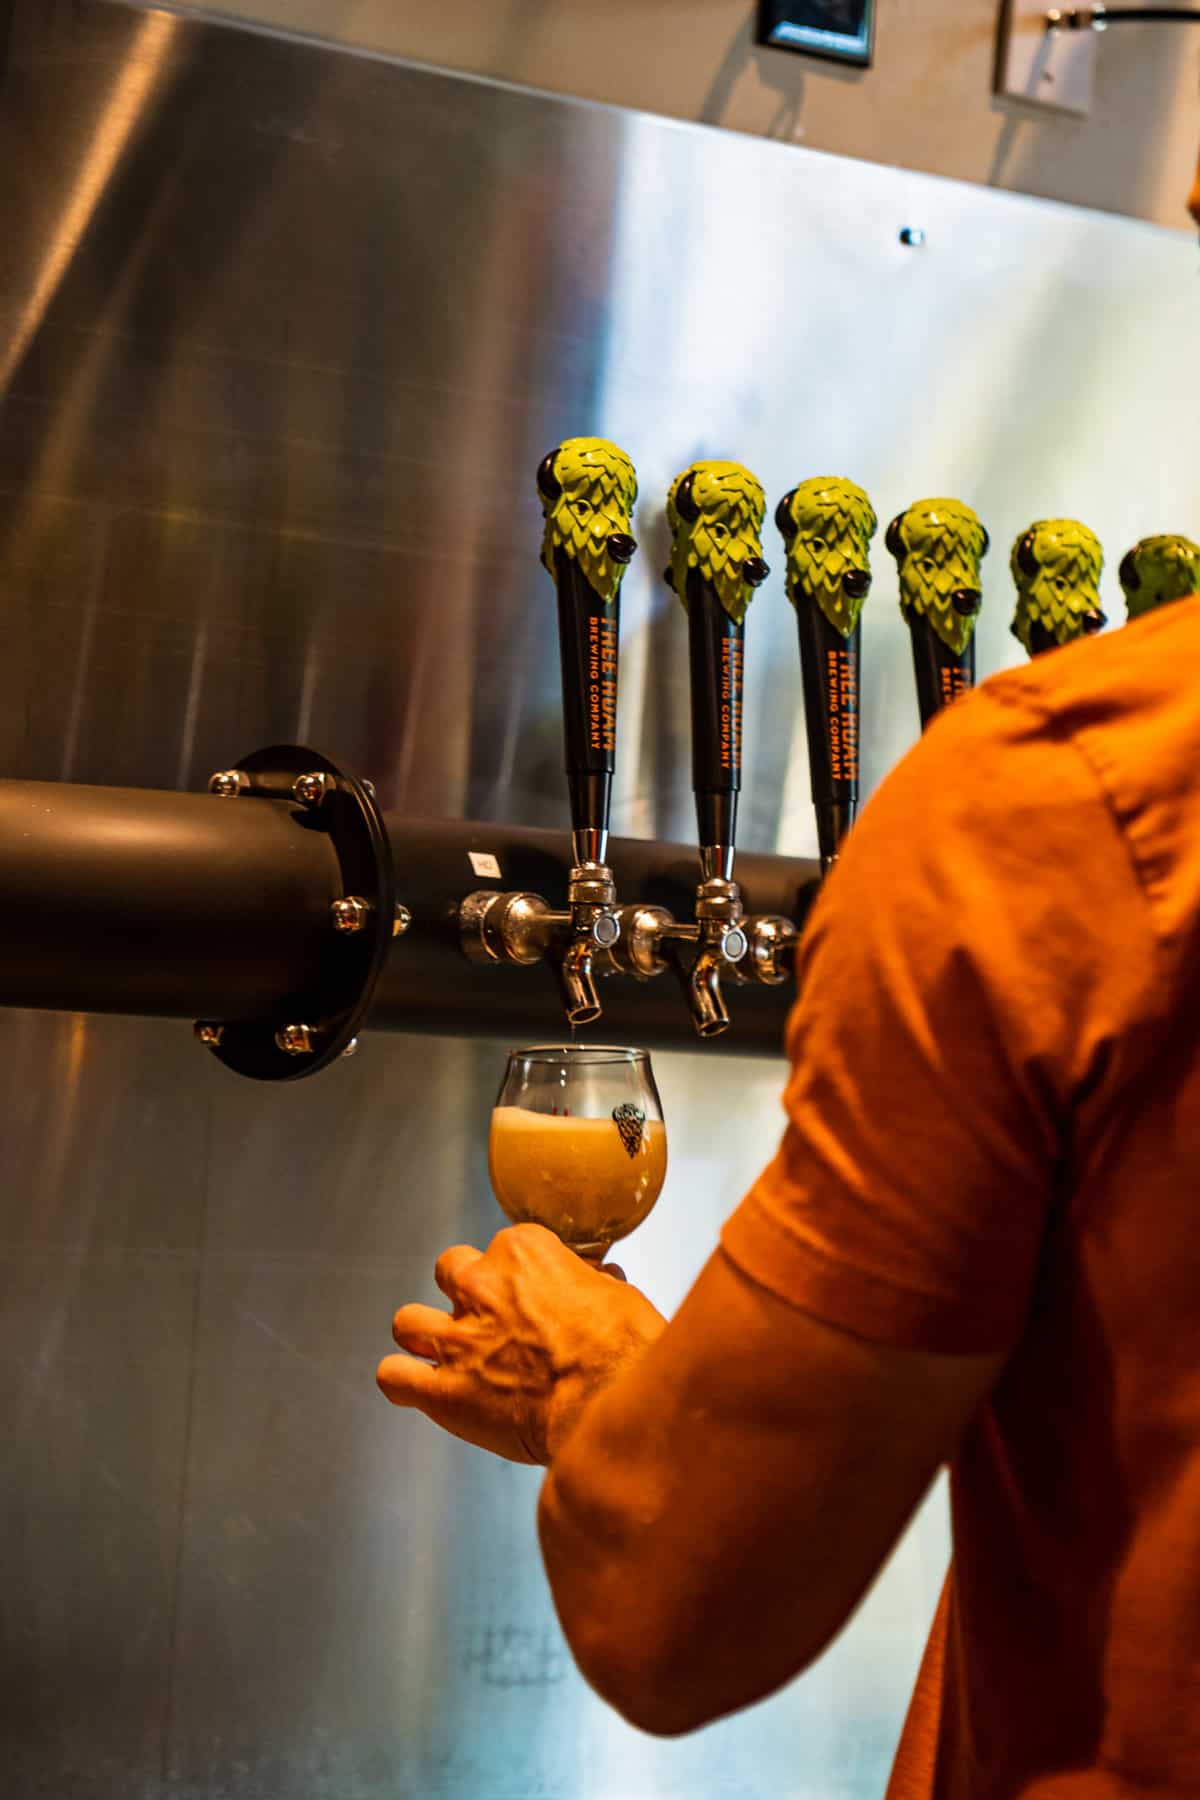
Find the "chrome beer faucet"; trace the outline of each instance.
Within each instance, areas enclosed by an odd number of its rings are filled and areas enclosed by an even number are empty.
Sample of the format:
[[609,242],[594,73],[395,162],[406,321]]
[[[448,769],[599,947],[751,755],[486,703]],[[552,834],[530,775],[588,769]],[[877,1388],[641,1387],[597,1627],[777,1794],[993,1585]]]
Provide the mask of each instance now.
[[[765,509],[764,492],[755,477],[738,462],[706,461],[693,464],[673,481],[666,511],[672,532],[672,555],[666,578],[687,612],[691,687],[693,784],[699,839],[699,874],[693,923],[664,925],[660,939],[683,987],[696,1030],[701,1037],[719,1036],[730,1024],[722,983],[727,974],[771,983],[787,978],[781,957],[791,926],[785,919],[747,919],[734,873],[737,807],[741,781],[744,621],[751,599],[770,573],[761,553],[760,533]],[[697,948],[689,961],[680,946],[690,942]]]

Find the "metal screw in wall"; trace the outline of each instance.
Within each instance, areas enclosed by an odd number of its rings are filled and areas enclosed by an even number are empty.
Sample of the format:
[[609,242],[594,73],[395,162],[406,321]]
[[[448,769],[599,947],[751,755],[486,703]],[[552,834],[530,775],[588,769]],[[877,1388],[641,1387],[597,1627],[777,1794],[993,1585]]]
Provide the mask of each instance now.
[[326,772],[304,774],[298,777],[293,784],[293,794],[299,803],[306,806],[315,806],[322,801],[332,785],[331,779]]
[[926,240],[924,228],[906,226],[899,231],[899,240],[902,245],[912,248],[923,248]]
[[195,1036],[201,1044],[211,1048],[217,1048],[221,1043],[224,1029],[221,1025],[201,1021],[197,1021],[193,1027]]
[[310,1054],[313,1048],[311,1028],[305,1024],[299,1023],[282,1026],[275,1034],[275,1041],[279,1049],[290,1055]]
[[249,784],[247,776],[240,769],[215,772],[209,779],[209,791],[219,797],[237,797]]
[[347,934],[360,932],[366,925],[370,909],[368,903],[359,896],[347,896],[332,903],[331,914],[334,926],[338,932]]

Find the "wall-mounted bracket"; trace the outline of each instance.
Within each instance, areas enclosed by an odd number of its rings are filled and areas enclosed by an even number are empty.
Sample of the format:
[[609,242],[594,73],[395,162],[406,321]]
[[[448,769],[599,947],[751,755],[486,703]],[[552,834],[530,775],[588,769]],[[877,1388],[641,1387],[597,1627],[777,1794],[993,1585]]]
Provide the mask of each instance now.
[[1035,106],[1085,116],[1091,111],[1097,43],[1095,32],[1053,28],[1048,21],[1047,7],[1027,0],[1009,0],[1002,17],[996,91],[1005,97],[1018,99]]

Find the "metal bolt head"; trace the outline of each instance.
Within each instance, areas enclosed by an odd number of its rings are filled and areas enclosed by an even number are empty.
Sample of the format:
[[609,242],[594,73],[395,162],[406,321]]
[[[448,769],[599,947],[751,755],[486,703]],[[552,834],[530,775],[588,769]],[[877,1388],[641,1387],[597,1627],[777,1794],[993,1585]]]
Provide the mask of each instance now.
[[330,776],[324,772],[303,774],[295,779],[292,791],[297,801],[304,806],[315,806],[321,802],[332,785]]
[[275,1035],[275,1041],[278,1048],[288,1054],[293,1055],[310,1054],[313,1048],[311,1028],[305,1024],[289,1024],[280,1028]]
[[222,1042],[224,1027],[219,1024],[197,1021],[193,1027],[195,1037],[201,1044],[214,1049]]
[[210,792],[219,797],[237,797],[248,784],[248,777],[241,770],[227,770],[215,773],[211,776],[208,784]]
[[366,925],[370,909],[367,902],[359,896],[348,896],[332,903],[331,912],[334,928],[340,933],[350,934],[360,932]]
[[394,915],[392,934],[394,938],[405,934],[410,928],[412,921],[412,915],[407,906],[397,902]]
[[341,1054],[343,1058],[351,1058],[357,1054],[359,1046],[359,1041],[357,1036],[350,1039]]

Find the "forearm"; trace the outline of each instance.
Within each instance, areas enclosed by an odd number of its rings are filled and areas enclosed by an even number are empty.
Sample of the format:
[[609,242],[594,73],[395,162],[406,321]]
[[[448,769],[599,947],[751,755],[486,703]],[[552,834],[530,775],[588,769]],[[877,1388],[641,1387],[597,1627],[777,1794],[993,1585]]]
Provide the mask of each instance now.
[[592,1398],[555,1454],[540,1494],[538,1529],[546,1571],[563,1630],[581,1671],[602,1696],[636,1723],[651,1730],[661,1728],[641,1714],[645,1701],[652,1700],[645,1672],[655,1656],[653,1606],[642,1563],[669,1502],[669,1463],[651,1453],[656,1421],[645,1413],[637,1371],[630,1367]]

